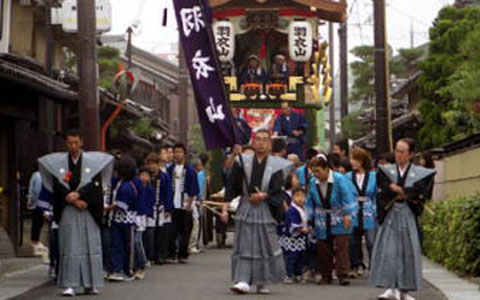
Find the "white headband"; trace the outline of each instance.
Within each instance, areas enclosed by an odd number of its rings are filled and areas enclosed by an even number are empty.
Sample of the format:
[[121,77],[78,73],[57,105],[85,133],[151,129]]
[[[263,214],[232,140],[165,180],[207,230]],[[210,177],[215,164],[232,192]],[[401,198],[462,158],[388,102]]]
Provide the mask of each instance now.
[[328,162],[327,156],[325,154],[319,153],[321,154],[317,154],[316,158],[318,159],[322,158],[325,162]]

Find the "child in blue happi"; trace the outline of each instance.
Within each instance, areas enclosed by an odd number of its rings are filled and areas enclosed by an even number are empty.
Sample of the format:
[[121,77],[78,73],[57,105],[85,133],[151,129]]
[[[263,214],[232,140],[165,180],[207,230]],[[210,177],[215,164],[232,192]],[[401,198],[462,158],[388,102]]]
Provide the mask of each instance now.
[[297,188],[292,191],[293,200],[289,208],[286,213],[285,227],[282,235],[280,241],[285,256],[287,276],[284,281],[287,285],[293,283],[293,280],[301,281],[303,270],[305,266],[307,257],[308,237],[310,230],[306,211],[304,206],[306,195],[304,188]]
[[137,200],[138,192],[134,180],[136,173],[136,164],[132,157],[124,157],[120,163],[118,171],[120,179],[113,191],[113,209],[111,227],[111,263],[112,275],[108,278],[112,281],[123,281],[127,275],[130,278],[133,267],[133,253],[134,231],[136,223],[137,209]]
[[36,203],[37,207],[43,214],[43,216],[50,226],[49,229],[49,268],[49,276],[56,278],[58,274],[59,263],[60,257],[59,249],[58,230],[58,224],[53,220],[53,216],[52,195],[46,188],[42,186]]
[[151,184],[150,169],[145,167],[140,169],[139,176],[134,180],[138,191],[137,204],[136,202],[137,212],[134,239],[134,265],[135,273],[134,275],[136,279],[144,279],[145,275],[145,268],[147,264],[147,260],[145,250],[143,243],[143,238],[146,228],[147,222],[147,218],[153,216],[154,193],[154,189]]

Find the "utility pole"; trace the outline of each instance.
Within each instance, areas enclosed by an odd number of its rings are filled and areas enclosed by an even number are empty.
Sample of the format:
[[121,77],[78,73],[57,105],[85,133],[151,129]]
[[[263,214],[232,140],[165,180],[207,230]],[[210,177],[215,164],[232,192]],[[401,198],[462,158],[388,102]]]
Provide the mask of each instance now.
[[[44,153],[49,153],[53,151],[54,113],[54,104],[52,100],[44,96],[40,97],[39,114],[39,128],[41,128],[42,139],[45,143],[41,143],[42,151]],[[45,18],[46,42],[44,70],[49,77],[52,77],[53,73],[54,50],[55,44],[53,33],[53,28],[51,22],[51,14],[52,0],[45,1]]]
[[330,73],[332,80],[332,93],[330,103],[329,115],[330,131],[330,150],[333,151],[333,147],[336,141],[336,132],[335,99],[336,91],[335,87],[334,74],[334,66],[335,68],[334,59],[334,24],[331,22],[329,22],[329,55],[330,69]]
[[85,149],[88,151],[100,150],[100,121],[98,91],[98,77],[96,50],[96,17],[95,0],[82,0],[77,2],[78,16],[78,58],[79,92],[79,113],[80,129],[85,137]]
[[[340,50],[340,104],[341,120],[348,114],[348,39],[347,20],[340,24],[339,34]],[[341,1],[346,4],[346,0]]]
[[179,121],[180,141],[188,147],[188,111],[189,113],[188,104],[188,79],[187,68],[184,53],[181,42],[179,42],[179,57],[178,55],[179,63],[179,81],[178,85],[179,105]]
[[385,0],[373,0],[374,6],[374,37],[375,43],[374,47],[375,61],[375,81],[376,103],[376,147],[379,154],[391,152],[392,150],[392,131],[391,124],[389,80],[388,53],[386,47],[386,37],[385,14],[386,10],[385,5]]
[[[131,71],[132,65],[132,37],[133,29],[130,25],[127,29],[127,46],[126,50],[127,62],[127,70],[130,71]],[[131,96],[131,91],[132,85],[128,79],[127,83],[128,87],[127,92],[127,98],[129,99]]]
[[133,29],[130,25],[127,29],[127,45],[126,52],[128,68],[130,69],[132,66],[132,37]]
[[411,18],[411,22],[410,35],[410,48],[414,49],[412,48],[416,47],[413,45],[415,44],[414,41],[414,23],[413,18]]

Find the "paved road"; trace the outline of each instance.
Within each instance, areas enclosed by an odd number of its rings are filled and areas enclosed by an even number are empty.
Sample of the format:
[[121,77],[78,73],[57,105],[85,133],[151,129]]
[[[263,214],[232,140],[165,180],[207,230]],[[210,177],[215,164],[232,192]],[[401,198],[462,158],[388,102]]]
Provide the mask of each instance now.
[[[326,286],[320,286],[312,284],[302,285],[286,285],[280,284],[271,287],[272,294],[267,296],[259,295],[240,296],[231,294],[228,290],[230,269],[229,260],[230,250],[209,249],[204,253],[192,256],[190,262],[185,265],[177,265],[155,266],[149,269],[145,280],[126,283],[107,283],[105,288],[99,296],[81,296],[80,300],[87,300],[91,299],[140,300],[160,299],[165,300],[176,299],[174,300],[231,299],[238,300],[242,298],[255,299],[298,299],[307,300],[311,299],[320,300],[374,300],[381,291],[367,286],[366,279],[356,280],[348,287],[340,287],[336,285]],[[22,300],[33,300],[61,299],[60,290],[51,285],[46,285],[18,298]],[[418,300],[445,300],[442,296],[428,287],[415,295]]]

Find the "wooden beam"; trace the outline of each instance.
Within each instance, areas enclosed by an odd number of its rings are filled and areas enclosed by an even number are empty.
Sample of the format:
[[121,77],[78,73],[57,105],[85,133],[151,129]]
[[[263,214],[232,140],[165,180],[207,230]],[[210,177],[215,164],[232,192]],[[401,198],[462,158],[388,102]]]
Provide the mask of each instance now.
[[[293,2],[303,5],[309,8],[314,6],[317,10],[318,17],[324,20],[335,22],[341,22],[345,21],[346,17],[346,12],[347,4],[340,2],[336,2],[328,0],[293,0]],[[209,0],[212,8],[219,8],[224,5],[232,1],[233,0]],[[247,3],[246,5],[242,4],[242,8],[248,7]],[[247,2],[252,2],[255,0],[244,1]]]
[[210,5],[211,7],[215,7],[223,5],[231,1],[232,0],[209,0]]
[[295,2],[311,7],[313,7],[331,12],[340,13],[345,13],[346,11],[346,4],[341,2],[336,2],[328,0],[292,0]]

